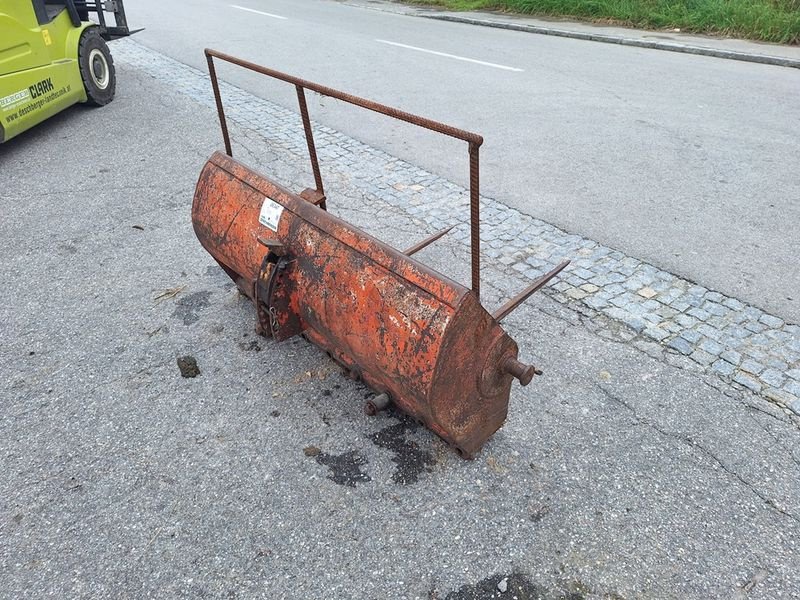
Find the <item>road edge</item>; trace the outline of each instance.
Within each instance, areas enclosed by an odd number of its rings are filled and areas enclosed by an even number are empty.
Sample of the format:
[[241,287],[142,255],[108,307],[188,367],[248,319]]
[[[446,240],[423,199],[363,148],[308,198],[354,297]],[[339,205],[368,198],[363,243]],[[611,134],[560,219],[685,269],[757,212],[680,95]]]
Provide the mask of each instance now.
[[786,57],[758,54],[700,46],[611,35],[599,33],[591,33],[526,24],[492,20],[448,14],[417,14],[416,16],[429,19],[504,29],[544,35],[628,46],[703,56],[783,67],[800,69],[800,60]]

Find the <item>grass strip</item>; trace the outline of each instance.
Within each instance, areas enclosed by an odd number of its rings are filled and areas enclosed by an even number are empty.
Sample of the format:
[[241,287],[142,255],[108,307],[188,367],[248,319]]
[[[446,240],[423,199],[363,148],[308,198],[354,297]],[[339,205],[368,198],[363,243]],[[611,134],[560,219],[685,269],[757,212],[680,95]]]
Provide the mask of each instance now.
[[499,10],[524,14],[583,19],[647,29],[679,29],[683,32],[702,33],[731,36],[787,44],[800,44],[800,0],[415,0],[415,4],[434,5],[453,10]]

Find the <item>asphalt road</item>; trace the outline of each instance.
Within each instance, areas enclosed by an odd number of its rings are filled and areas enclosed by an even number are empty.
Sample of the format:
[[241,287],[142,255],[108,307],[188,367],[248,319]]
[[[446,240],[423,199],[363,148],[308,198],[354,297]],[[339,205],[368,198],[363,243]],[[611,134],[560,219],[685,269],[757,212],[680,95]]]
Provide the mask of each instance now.
[[[126,63],[118,53],[118,98],[104,109],[73,108],[0,147],[0,279],[0,557],[0,598],[322,598],[456,600],[503,598],[560,600],[645,598],[767,600],[799,597],[800,461],[797,420],[760,398],[697,375],[690,359],[676,355],[674,364],[652,358],[621,340],[613,329],[591,328],[574,312],[544,295],[534,296],[504,323],[528,357],[547,372],[527,388],[514,387],[508,421],[474,461],[463,461],[432,434],[394,413],[368,419],[361,410],[367,389],[343,376],[324,353],[298,338],[281,344],[253,335],[254,311],[196,240],[189,219],[197,173],[220,141],[212,110],[134,63]],[[328,180],[333,211],[398,245],[419,229],[412,215],[352,188],[352,173],[336,171]],[[236,154],[296,188],[308,181],[294,154],[262,137],[270,132],[233,126]],[[425,261],[444,271],[465,248],[450,236],[426,251]],[[175,357],[195,356],[201,374],[182,378]],[[485,294],[492,303],[500,293],[487,285]]]
[[[794,322],[800,322],[800,271],[795,267],[800,253],[800,177],[797,166],[800,153],[800,74],[797,70],[446,23],[326,0],[196,0],[178,3],[141,0],[128,8],[130,23],[148,28],[136,36],[139,42],[193,66],[204,68],[203,47],[208,46],[479,132],[486,138],[482,156],[483,192],[567,230],[582,234]],[[311,101],[312,117],[360,139],[463,183],[467,174],[460,146],[325,101]],[[252,92],[294,108],[294,90],[227,68],[222,77]],[[386,4],[371,1],[362,5],[386,9]]]

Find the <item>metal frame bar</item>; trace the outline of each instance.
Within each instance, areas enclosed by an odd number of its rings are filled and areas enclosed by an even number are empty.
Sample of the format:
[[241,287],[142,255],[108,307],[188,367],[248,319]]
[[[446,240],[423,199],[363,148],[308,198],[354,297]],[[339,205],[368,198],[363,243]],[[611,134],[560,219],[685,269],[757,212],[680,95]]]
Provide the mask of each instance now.
[[470,231],[472,290],[480,300],[480,236],[479,149],[483,142],[482,136],[423,117],[299,78],[207,48],[205,52],[222,132],[226,153],[232,157],[231,143],[213,59],[217,58],[221,60],[295,86],[317,191],[324,196],[323,184],[314,142],[312,128],[305,97],[306,88],[311,91],[451,137],[467,142],[469,151]]
[[101,4],[101,0],[74,0],[74,3],[77,9],[87,12],[93,12],[97,14],[98,20],[98,24],[104,29],[106,28],[105,11],[103,5]]
[[492,316],[498,322],[512,312],[524,301],[533,294],[542,288],[552,279],[571,263],[569,260],[565,260],[553,269],[539,278],[497,310]]
[[[88,13],[95,13],[97,16],[97,23],[101,30],[103,37],[108,40],[130,35],[142,30],[140,29],[130,30],[127,20],[123,0],[69,0],[77,9],[82,19],[84,20],[88,19]],[[110,25],[106,16],[106,12],[114,15],[114,24]]]

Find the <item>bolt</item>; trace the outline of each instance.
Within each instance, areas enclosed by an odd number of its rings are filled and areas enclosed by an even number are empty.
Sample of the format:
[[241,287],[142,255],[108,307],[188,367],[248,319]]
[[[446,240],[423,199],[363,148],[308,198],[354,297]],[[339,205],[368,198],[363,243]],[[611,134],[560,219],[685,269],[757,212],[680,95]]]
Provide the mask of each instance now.
[[541,371],[536,369],[534,366],[525,364],[513,357],[508,357],[503,364],[503,370],[519,380],[520,384],[523,386],[527,386],[531,381],[534,375],[541,374]]
[[390,400],[387,394],[383,393],[366,402],[364,408],[364,412],[369,416],[375,416],[379,412],[384,410],[390,405]]

